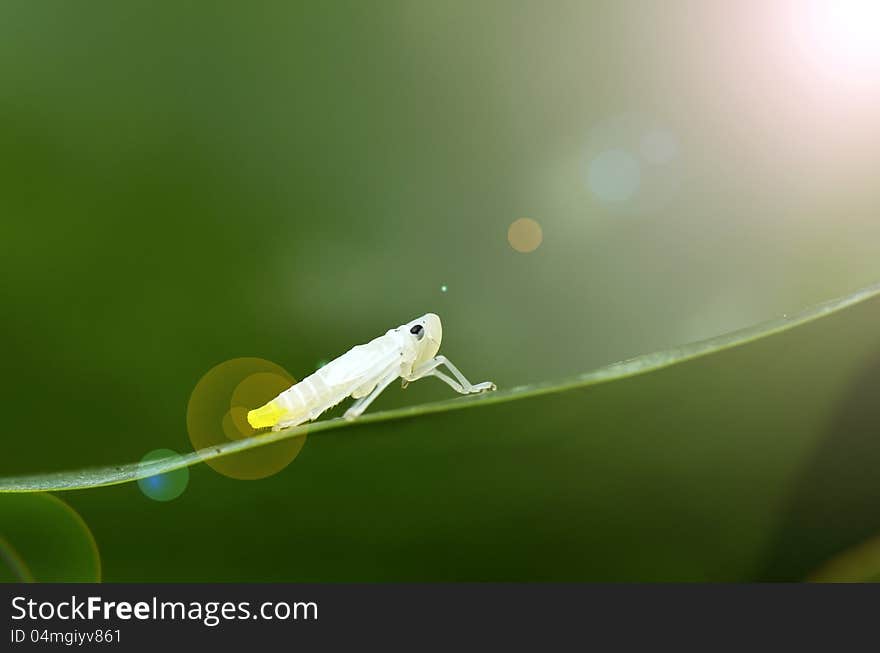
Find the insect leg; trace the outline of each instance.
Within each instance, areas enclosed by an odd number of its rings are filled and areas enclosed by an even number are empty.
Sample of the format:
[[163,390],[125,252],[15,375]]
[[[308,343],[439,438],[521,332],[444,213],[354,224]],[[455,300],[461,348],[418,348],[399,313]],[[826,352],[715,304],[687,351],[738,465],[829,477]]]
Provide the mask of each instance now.
[[345,412],[344,418],[350,420],[354,419],[361,415],[391,382],[398,378],[398,368],[395,367],[392,371],[388,372],[376,385],[370,394],[359,399]]
[[[473,384],[465,377],[455,365],[444,356],[440,355],[429,361],[419,368],[413,371],[412,375],[406,379],[409,381],[414,381],[429,376],[433,376],[443,381],[457,392],[464,394],[478,393],[484,391],[497,389],[493,382],[484,382]],[[442,372],[436,368],[443,365],[451,372],[455,379]]]

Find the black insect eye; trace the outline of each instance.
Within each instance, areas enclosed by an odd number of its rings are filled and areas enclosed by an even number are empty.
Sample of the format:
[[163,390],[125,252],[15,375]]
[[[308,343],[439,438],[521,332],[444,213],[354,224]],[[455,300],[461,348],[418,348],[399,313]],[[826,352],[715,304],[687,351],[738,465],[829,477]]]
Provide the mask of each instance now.
[[417,324],[410,328],[410,333],[414,335],[419,339],[423,338],[424,329],[422,325]]

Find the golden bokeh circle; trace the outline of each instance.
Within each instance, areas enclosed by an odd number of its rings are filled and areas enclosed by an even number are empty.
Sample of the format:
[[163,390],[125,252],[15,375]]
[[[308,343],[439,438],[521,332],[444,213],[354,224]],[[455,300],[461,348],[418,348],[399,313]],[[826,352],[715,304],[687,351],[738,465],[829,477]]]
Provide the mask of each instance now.
[[[251,428],[247,421],[247,412],[262,405],[297,382],[283,367],[264,359],[247,357],[228,360],[209,370],[197,383],[191,395],[187,410],[187,430],[194,449],[198,450],[215,447],[233,441],[251,437],[261,437],[261,433]],[[219,458],[204,459],[206,463],[217,472],[232,478],[246,480],[265,478],[281,471],[294,460],[305,444],[306,436],[302,435]]]
[[521,253],[530,253],[537,249],[541,244],[543,240],[543,233],[540,224],[535,220],[528,218],[519,218],[510,224],[508,231],[508,242],[513,249]]

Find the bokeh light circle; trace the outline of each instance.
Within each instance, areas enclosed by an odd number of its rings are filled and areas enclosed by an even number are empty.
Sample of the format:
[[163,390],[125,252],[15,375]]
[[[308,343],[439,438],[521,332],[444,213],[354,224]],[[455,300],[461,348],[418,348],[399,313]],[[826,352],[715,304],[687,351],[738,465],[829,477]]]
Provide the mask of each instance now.
[[[153,500],[163,502],[170,501],[180,496],[185,490],[188,485],[190,475],[188,467],[184,467],[172,471],[138,479],[137,484],[144,495]],[[179,455],[176,451],[168,449],[156,449],[146,454],[140,461],[140,465],[146,465],[162,459]]]
[[[231,441],[252,437],[262,437],[260,433],[251,428],[246,419],[247,412],[264,404],[297,382],[283,367],[264,359],[248,357],[228,360],[209,370],[197,383],[191,395],[187,410],[187,428],[194,450],[215,448]],[[206,458],[205,462],[214,470],[231,478],[246,480],[265,478],[281,471],[294,460],[304,445],[307,437],[303,435],[218,458]]]
[[530,253],[537,249],[541,244],[543,240],[543,233],[540,224],[535,220],[528,218],[519,218],[510,224],[508,231],[508,242],[513,249],[521,253]]
[[639,163],[635,156],[623,149],[610,149],[600,153],[590,162],[589,171],[589,185],[593,194],[601,200],[607,202],[622,202],[632,199],[639,189],[641,178],[641,171]]
[[0,536],[0,582],[34,582],[35,580],[32,573],[23,559],[20,553],[2,536]]
[[101,578],[101,561],[95,538],[82,517],[66,503],[53,495],[42,493],[0,494],[0,582],[99,582]]
[[659,129],[655,129],[647,132],[642,136],[640,147],[641,156],[648,162],[654,164],[664,164],[674,160],[678,152],[678,144],[674,135],[670,131]]
[[611,212],[630,214],[654,214],[676,195],[682,182],[686,163],[685,151],[679,134],[661,121],[638,112],[617,114],[596,123],[591,129],[583,156],[583,185],[595,201]]

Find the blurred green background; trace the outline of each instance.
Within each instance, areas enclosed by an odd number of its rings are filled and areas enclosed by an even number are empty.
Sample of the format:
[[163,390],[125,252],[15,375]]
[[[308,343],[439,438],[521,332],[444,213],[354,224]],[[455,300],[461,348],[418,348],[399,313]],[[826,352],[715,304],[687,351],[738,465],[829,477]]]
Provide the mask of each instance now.
[[[324,360],[429,310],[444,319],[443,351],[473,380],[491,379],[501,387],[565,377],[606,363],[776,318],[880,279],[877,154],[880,149],[880,74],[849,75],[816,64],[808,39],[797,38],[801,3],[645,2],[28,2],[7,0],[0,9],[0,312],[4,446],[0,474],[9,475],[135,461],[153,449],[189,450],[185,418],[189,394],[205,372],[225,359],[265,357],[301,379]],[[204,466],[192,468],[188,489],[172,502],[153,502],[133,484],[63,495],[93,530],[107,580],[722,580],[802,577],[830,555],[880,530],[875,468],[880,451],[873,401],[880,389],[876,302],[758,345],[608,387],[438,416],[314,435],[291,467],[264,481],[234,481]],[[447,398],[450,389],[431,380],[385,392],[372,410]],[[536,220],[544,230],[541,246],[526,255],[510,248],[506,230],[521,216]]]

